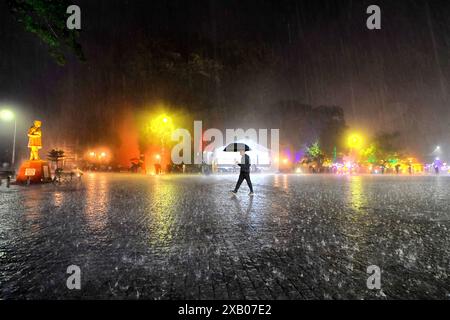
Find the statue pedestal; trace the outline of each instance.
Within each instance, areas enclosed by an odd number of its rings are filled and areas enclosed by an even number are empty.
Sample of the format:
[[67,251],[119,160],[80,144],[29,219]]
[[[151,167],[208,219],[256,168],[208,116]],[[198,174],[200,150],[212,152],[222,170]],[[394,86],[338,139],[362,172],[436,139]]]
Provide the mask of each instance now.
[[28,179],[32,183],[47,183],[52,181],[50,166],[47,161],[39,160],[33,161],[27,161],[22,164],[19,170],[16,180],[17,183],[27,183]]

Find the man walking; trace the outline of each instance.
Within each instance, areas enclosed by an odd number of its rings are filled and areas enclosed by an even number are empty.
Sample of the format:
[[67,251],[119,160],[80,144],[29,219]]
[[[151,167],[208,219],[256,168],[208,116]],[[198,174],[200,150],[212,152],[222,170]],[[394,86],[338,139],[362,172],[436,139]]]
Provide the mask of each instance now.
[[244,150],[241,150],[240,153],[241,157],[241,161],[240,163],[236,162],[236,164],[240,166],[240,175],[237,183],[235,189],[231,192],[236,195],[243,181],[246,180],[247,183],[250,189],[250,191],[249,195],[252,196],[254,195],[252,183],[250,177],[250,169],[251,167],[250,158],[247,154],[246,155]]

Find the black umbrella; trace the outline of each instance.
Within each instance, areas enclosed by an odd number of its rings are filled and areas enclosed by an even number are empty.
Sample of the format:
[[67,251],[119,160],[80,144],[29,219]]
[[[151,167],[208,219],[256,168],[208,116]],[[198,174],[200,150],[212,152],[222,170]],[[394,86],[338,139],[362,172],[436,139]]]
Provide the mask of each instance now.
[[228,152],[234,152],[247,151],[251,151],[250,147],[247,145],[243,143],[232,143],[228,145],[223,151]]

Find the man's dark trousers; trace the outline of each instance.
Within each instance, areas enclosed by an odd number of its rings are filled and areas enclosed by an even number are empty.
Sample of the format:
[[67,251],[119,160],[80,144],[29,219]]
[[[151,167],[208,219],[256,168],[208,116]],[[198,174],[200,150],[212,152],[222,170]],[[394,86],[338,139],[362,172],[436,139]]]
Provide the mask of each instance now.
[[240,174],[236,187],[234,191],[237,192],[239,189],[243,181],[246,180],[247,183],[250,189],[250,193],[251,191],[253,194],[253,190],[252,183],[250,177],[250,173],[248,172],[240,172]]
[[241,169],[240,171],[240,175],[237,183],[234,192],[238,191],[243,181],[246,180],[251,192],[253,193],[253,189],[250,177],[250,157],[247,155],[243,155],[241,161],[239,165]]

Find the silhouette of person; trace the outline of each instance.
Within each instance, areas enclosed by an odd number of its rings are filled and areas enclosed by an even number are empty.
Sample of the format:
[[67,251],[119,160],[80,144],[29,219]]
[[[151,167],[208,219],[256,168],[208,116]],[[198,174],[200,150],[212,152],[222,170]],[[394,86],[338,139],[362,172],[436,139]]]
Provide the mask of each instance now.
[[231,191],[234,195],[235,194],[237,193],[243,181],[246,180],[250,190],[250,195],[254,195],[252,183],[250,177],[250,169],[251,167],[250,158],[247,154],[246,155],[244,150],[240,151],[241,158],[241,162],[239,164],[237,161],[237,165],[240,166],[240,174],[235,189]]

